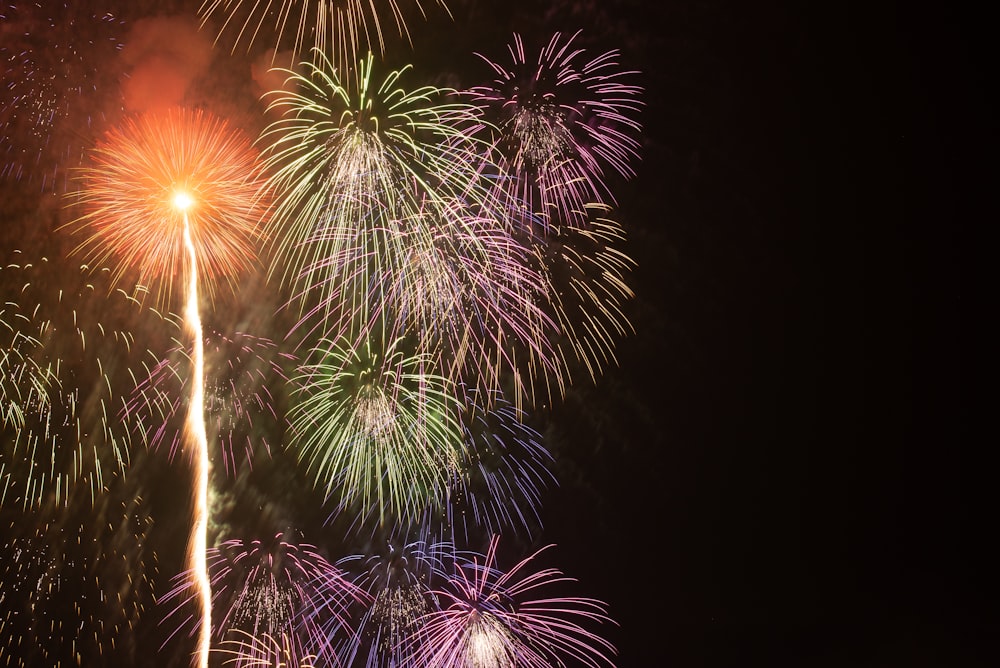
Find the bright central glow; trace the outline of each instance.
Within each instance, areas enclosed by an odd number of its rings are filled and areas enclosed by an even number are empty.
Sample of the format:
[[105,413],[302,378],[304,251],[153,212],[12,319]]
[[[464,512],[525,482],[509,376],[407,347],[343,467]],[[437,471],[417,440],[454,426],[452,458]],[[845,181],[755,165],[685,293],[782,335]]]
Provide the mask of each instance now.
[[[196,448],[193,457],[193,471],[195,480],[194,499],[194,520],[189,548],[189,567],[200,595],[201,611],[201,621],[198,652],[195,657],[200,668],[207,668],[210,645],[211,623],[211,591],[207,565],[207,532],[209,471],[210,465],[204,416],[204,365],[203,336],[198,304],[197,265],[196,255],[190,232],[188,216],[184,213],[184,240],[189,258],[189,278],[185,322],[193,339],[191,399],[186,423],[188,436]],[[180,194],[174,198],[176,203]]]
[[183,191],[177,191],[174,195],[172,201],[174,207],[183,212],[185,212],[194,204],[194,199],[187,193]]

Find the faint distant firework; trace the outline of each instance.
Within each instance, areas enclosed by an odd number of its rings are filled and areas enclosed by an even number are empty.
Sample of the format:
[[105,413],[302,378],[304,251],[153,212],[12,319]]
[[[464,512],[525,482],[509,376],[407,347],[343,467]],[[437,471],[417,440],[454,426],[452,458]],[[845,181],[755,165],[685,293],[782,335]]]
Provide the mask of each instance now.
[[536,55],[527,51],[520,35],[516,34],[508,48],[510,60],[506,65],[477,53],[492,69],[496,78],[489,84],[471,87],[466,95],[483,109],[485,119],[499,128],[498,145],[505,158],[503,166],[514,178],[507,184],[518,202],[525,202],[525,223],[574,225],[586,221],[585,206],[597,202],[614,203],[607,179],[609,169],[628,179],[635,174],[630,163],[639,157],[639,133],[640,87],[629,82],[638,72],[619,69],[616,49],[594,56],[574,43],[580,32],[568,36],[557,32]]
[[65,191],[69,170],[80,165],[93,133],[101,131],[109,113],[121,111],[107,106],[116,96],[107,94],[116,84],[115,56],[122,46],[123,21],[110,12],[93,9],[85,3],[51,0],[47,2],[4,3],[0,11],[0,179],[38,185],[42,192]]
[[[525,423],[526,415],[502,397],[482,402],[473,394],[472,400],[465,404],[461,418],[466,446],[463,450],[463,460],[449,488],[449,494],[443,510],[436,507],[430,510],[422,524],[424,536],[429,537],[436,533],[438,542],[464,542],[482,534],[513,534],[532,535],[542,527],[540,512],[543,492],[558,483],[553,472],[554,460],[542,443],[542,435]],[[442,525],[442,529],[434,529],[435,524]]]
[[157,575],[156,556],[148,542],[152,521],[143,498],[135,496],[122,503],[105,495],[97,507],[81,514],[61,508],[48,508],[46,513],[31,513],[29,523],[21,513],[4,529],[5,541],[0,546],[0,579],[3,583],[0,604],[0,665],[19,668],[34,666],[102,666],[135,665],[143,655],[136,641],[136,629],[148,606],[153,604],[153,584]]
[[[242,668],[263,665],[276,651],[303,660],[326,651],[332,637],[347,637],[352,633],[347,609],[366,595],[346,579],[341,569],[327,560],[315,546],[278,535],[266,540],[248,540],[230,539],[209,550],[207,562],[212,585],[213,611],[212,635],[217,644],[217,653],[231,656],[226,663]],[[166,611],[162,622],[173,627],[170,637],[183,631],[193,636],[200,628],[201,618],[190,613],[198,595],[190,577],[183,574],[175,580],[175,586],[159,601],[161,608]],[[282,643],[259,642],[265,638]]]
[[[0,445],[0,507],[17,506],[25,509],[47,503],[66,506],[82,486],[92,505],[114,478],[126,475],[131,459],[131,426],[117,415],[134,387],[136,372],[157,358],[150,348],[157,346],[156,337],[136,334],[155,331],[167,337],[177,324],[141,304],[142,291],[109,288],[109,272],[96,272],[86,267],[66,268],[42,256],[33,260],[22,256],[19,263],[0,268],[0,282],[11,299],[1,308],[16,329],[0,330],[0,341],[13,337],[1,359],[8,368],[0,385],[5,390],[4,409],[6,431],[13,432]],[[5,389],[16,380],[17,390]]]
[[448,14],[444,0],[310,0],[276,0],[266,3],[243,0],[202,0],[198,12],[204,22],[215,18],[221,25],[219,35],[232,34],[233,51],[243,42],[249,48],[257,41],[263,39],[276,51],[289,51],[293,59],[315,47],[317,53],[329,53],[339,68],[355,63],[359,53],[370,51],[384,53],[386,48],[386,32],[409,39],[409,32],[406,21],[416,10],[423,19],[426,6],[437,5]]
[[607,613],[605,603],[594,599],[562,595],[563,588],[574,581],[553,568],[534,569],[532,563],[545,547],[505,571],[495,567],[499,537],[493,537],[486,554],[457,553],[451,571],[443,571],[444,583],[429,592],[439,600],[440,608],[429,611],[418,620],[419,632],[408,637],[404,646],[405,665],[439,666],[443,668],[511,668],[515,666],[529,668],[548,668],[552,666],[577,665],[595,668],[614,665],[615,647],[589,628],[604,623],[614,623]]
[[204,337],[201,324],[200,285],[212,296],[217,282],[225,279],[235,289],[241,274],[256,256],[254,243],[267,205],[261,198],[262,168],[256,151],[246,137],[223,120],[200,111],[174,109],[142,115],[109,132],[93,153],[93,164],[82,173],[78,198],[85,212],[66,226],[85,237],[74,251],[100,261],[117,260],[114,282],[135,267],[141,281],[159,277],[157,303],[170,303],[173,278],[184,277],[183,323],[192,346],[190,395],[185,431],[193,472],[193,523],[188,554],[189,571],[200,592],[203,622],[194,659],[201,668],[208,668],[210,644],[211,595],[206,564],[210,457],[204,414]]
[[[285,370],[296,362],[294,354],[284,351],[271,339],[240,332],[229,335],[207,328],[204,344],[206,367],[211,369],[205,388],[205,410],[209,441],[219,445],[219,451],[212,455],[217,467],[234,479],[244,467],[251,468],[256,454],[271,455],[275,438],[280,438],[282,419],[277,410],[281,391],[289,382]],[[138,436],[151,449],[168,452],[171,459],[183,449],[183,420],[189,394],[191,359],[185,348],[177,344],[140,379],[121,414],[129,418],[129,423],[139,425],[142,431]]]
[[337,71],[330,60],[321,54],[315,64],[304,64],[305,75],[287,71],[290,92],[276,91],[269,95],[269,109],[282,115],[261,134],[266,162],[270,170],[269,186],[276,195],[274,211],[267,229],[272,256],[270,275],[328,304],[343,299],[349,308],[364,309],[364,300],[339,292],[336,279],[357,270],[359,260],[374,266],[373,274],[397,268],[413,239],[420,237],[428,209],[455,198],[481,204],[490,194],[481,181],[482,157],[471,138],[479,124],[472,106],[448,98],[449,91],[428,86],[406,89],[402,82],[410,67],[392,71],[379,82],[374,78],[375,62],[371,55],[345,71]]
[[407,638],[419,631],[418,621],[433,608],[433,601],[428,595],[434,574],[442,568],[442,554],[451,552],[450,546],[440,544],[429,546],[421,540],[407,543],[391,538],[384,541],[379,540],[371,541],[369,553],[350,555],[339,560],[337,564],[344,569],[354,584],[367,592],[368,598],[357,605],[362,609],[357,634],[338,647],[336,657],[329,663],[368,668],[386,668],[403,665],[404,656],[400,653]]
[[315,486],[338,506],[365,515],[376,515],[381,522],[413,520],[432,500],[444,498],[449,478],[457,469],[464,446],[458,421],[458,404],[449,381],[433,373],[426,358],[408,354],[400,339],[388,340],[374,334],[363,334],[357,342],[323,340],[311,352],[294,379],[298,390],[288,414],[292,435],[291,448],[313,478]]

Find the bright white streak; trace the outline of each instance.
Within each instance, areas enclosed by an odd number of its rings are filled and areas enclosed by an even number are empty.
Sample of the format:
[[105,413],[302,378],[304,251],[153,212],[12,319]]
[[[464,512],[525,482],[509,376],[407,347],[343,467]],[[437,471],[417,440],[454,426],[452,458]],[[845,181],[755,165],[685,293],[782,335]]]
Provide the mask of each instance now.
[[176,205],[184,211],[184,241],[189,259],[188,293],[184,321],[193,340],[192,360],[193,370],[191,397],[186,424],[188,434],[197,448],[193,458],[194,477],[195,481],[193,511],[194,519],[188,554],[189,568],[200,596],[201,608],[201,619],[198,648],[196,655],[197,667],[208,668],[211,630],[211,592],[207,566],[207,534],[209,470],[210,466],[204,415],[204,363],[203,336],[198,302],[197,263],[195,251],[190,232],[186,206],[175,200]]

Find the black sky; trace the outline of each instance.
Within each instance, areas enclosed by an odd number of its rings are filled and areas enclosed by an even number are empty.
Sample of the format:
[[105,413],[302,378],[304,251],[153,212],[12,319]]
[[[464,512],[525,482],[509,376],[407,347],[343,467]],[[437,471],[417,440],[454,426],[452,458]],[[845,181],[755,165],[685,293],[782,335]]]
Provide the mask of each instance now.
[[976,218],[974,157],[985,108],[981,63],[959,10],[904,5],[799,7],[796,3],[667,2],[631,18],[650,40],[641,57],[649,77],[648,150],[639,177],[622,197],[637,261],[636,335],[621,345],[621,368],[555,411],[566,439],[585,444],[572,458],[587,479],[561,495],[555,532],[579,554],[596,546],[582,579],[598,582],[622,622],[621,666],[910,666],[987,665],[986,644],[996,629],[995,599],[983,579],[991,502],[969,440],[966,375],[969,363],[964,252],[968,222]]

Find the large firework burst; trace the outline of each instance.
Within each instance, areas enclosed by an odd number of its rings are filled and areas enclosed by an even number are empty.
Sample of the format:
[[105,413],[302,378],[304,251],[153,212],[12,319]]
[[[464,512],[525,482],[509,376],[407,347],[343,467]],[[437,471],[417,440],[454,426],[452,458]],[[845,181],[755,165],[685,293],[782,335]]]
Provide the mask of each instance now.
[[[274,92],[268,107],[283,116],[264,131],[266,163],[273,169],[269,184],[277,194],[274,213],[267,230],[275,256],[271,269],[287,283],[294,283],[306,269],[338,262],[327,273],[340,271],[338,258],[359,256],[401,258],[427,207],[454,197],[485,198],[488,194],[480,182],[482,161],[469,138],[480,124],[471,106],[448,99],[448,91],[427,86],[406,90],[401,82],[409,67],[390,72],[379,84],[374,78],[374,58],[368,57],[346,73],[338,72],[324,55],[314,64],[304,64],[306,74],[288,73],[291,92]],[[320,282],[313,278],[309,288]]]
[[641,88],[627,81],[637,73],[618,68],[618,51],[608,51],[593,57],[574,43],[580,32],[567,36],[556,32],[547,45],[531,58],[519,34],[508,47],[511,62],[505,65],[479,54],[497,76],[491,84],[472,87],[467,95],[484,110],[485,117],[501,129],[498,142],[507,172],[513,176],[506,186],[529,208],[522,213],[527,221],[537,216],[541,223],[573,224],[586,219],[585,206],[597,202],[614,202],[606,180],[608,168],[626,178],[634,175],[630,162],[638,157],[640,126],[636,118],[641,105]]
[[[78,197],[86,211],[66,226],[85,237],[75,250],[90,262],[113,267],[116,280],[135,269],[140,282],[156,283],[157,302],[169,302],[174,281],[183,274],[187,256],[184,239],[185,220],[190,221],[190,233],[196,256],[200,282],[211,296],[222,279],[235,285],[243,271],[251,267],[257,251],[255,244],[267,205],[260,199],[262,174],[257,152],[247,137],[223,120],[201,111],[174,109],[129,118],[121,127],[110,130],[92,153],[93,164],[80,172]],[[190,207],[179,207],[176,199],[180,193],[192,199]]]

